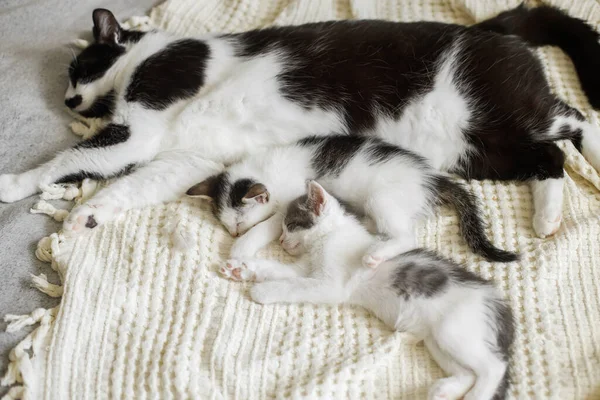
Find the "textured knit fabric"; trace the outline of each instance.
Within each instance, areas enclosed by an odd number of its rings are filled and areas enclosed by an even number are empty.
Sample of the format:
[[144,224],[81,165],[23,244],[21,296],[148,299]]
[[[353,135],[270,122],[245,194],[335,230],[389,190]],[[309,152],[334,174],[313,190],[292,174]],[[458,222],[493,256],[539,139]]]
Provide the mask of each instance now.
[[[348,306],[282,305],[262,306],[251,301],[247,293],[251,284],[230,282],[216,275],[218,265],[226,256],[232,241],[204,204],[188,199],[178,202],[129,212],[114,222],[72,240],[55,235],[41,242],[36,255],[52,262],[63,278],[64,287],[55,287],[39,279],[37,285],[54,296],[64,293],[59,308],[37,311],[28,316],[13,317],[13,329],[38,322],[42,325],[11,354],[11,366],[5,382],[24,381],[10,395],[52,399],[117,398],[137,399],[154,398],[251,399],[292,398],[425,399],[430,383],[444,375],[422,345],[414,345],[403,335],[392,331],[362,309]],[[501,248],[522,252],[522,261],[510,264],[489,263],[471,253],[459,235],[456,216],[445,208],[417,228],[419,243],[465,264],[468,269],[494,281],[509,299],[516,318],[516,338],[513,350],[511,398],[600,399],[600,177],[569,143],[563,143],[568,162],[562,227],[556,235],[542,241],[532,231],[533,206],[528,185],[474,182],[469,185],[481,202],[490,237]],[[312,21],[352,18],[381,18],[399,21],[433,20],[471,24],[518,5],[519,1],[439,0],[349,0],[170,0],[151,11],[151,24],[167,30],[188,35],[214,31],[240,31],[272,24],[295,24]],[[600,116],[588,105],[570,61],[559,49],[539,49],[554,92],[598,125]],[[568,10],[571,15],[589,20],[597,27],[600,20],[600,3],[590,0],[548,2]],[[274,245],[263,256],[286,259],[284,253]],[[25,351],[33,347],[33,358]]]

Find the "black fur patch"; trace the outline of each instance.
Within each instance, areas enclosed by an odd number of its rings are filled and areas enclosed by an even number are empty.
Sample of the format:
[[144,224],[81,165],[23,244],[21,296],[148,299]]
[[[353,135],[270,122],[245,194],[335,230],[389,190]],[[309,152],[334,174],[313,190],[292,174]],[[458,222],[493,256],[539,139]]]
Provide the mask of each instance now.
[[76,87],[77,83],[90,83],[102,77],[110,67],[114,64],[117,59],[125,53],[125,47],[114,45],[93,43],[82,51],[71,63],[68,72],[73,87]]
[[372,164],[382,163],[398,157],[411,159],[417,165],[424,169],[429,169],[430,167],[425,159],[413,152],[397,146],[385,142],[381,140],[376,140],[371,140],[372,144],[369,148],[368,152],[368,156]]
[[257,57],[272,51],[278,51],[287,55],[288,61],[279,77],[282,96],[308,109],[315,107],[328,110],[341,110],[346,124],[346,133],[358,133],[372,129],[378,115],[399,116],[407,99],[426,92],[432,85],[433,74],[438,57],[466,27],[431,22],[401,23],[373,20],[369,21],[336,21],[284,27],[274,27],[227,36],[238,47],[238,55],[244,57]]
[[550,45],[560,47],[572,60],[581,82],[582,87],[588,98],[591,105],[595,108],[600,108],[600,61],[600,34],[592,27],[583,20],[570,16],[557,8],[550,6],[544,6],[529,8],[523,4],[516,8],[502,13],[495,17],[474,26],[474,28],[496,32],[507,35],[517,35],[532,46],[541,46]]
[[129,164],[119,171],[113,174],[104,174],[96,172],[84,171],[80,171],[76,173],[66,175],[57,180],[55,183],[59,184],[62,183],[76,183],[81,181],[85,179],[90,179],[98,181],[105,180],[130,174],[135,168],[136,164]]
[[164,49],[152,55],[138,66],[126,91],[125,100],[129,102],[139,102],[147,108],[155,110],[163,110],[176,101],[194,96],[204,84],[206,63],[209,57],[209,47],[202,41],[191,39],[183,39],[170,44]]
[[395,259],[400,262],[394,273],[392,285],[398,295],[408,300],[412,297],[431,297],[439,294],[445,290],[449,281],[449,275],[443,270],[434,265],[421,265],[414,262],[402,262],[399,258]]
[[81,104],[83,99],[81,95],[76,95],[73,97],[65,100],[65,105],[70,108],[74,108]]
[[109,124],[94,136],[79,143],[75,148],[85,148],[104,147],[113,146],[128,140],[130,136],[130,130],[128,126],[116,124]]
[[77,112],[81,115],[86,118],[102,118],[109,117],[113,113],[115,105],[116,97],[115,91],[111,89],[107,94],[96,99],[92,105],[87,109],[83,111]]
[[356,136],[337,135],[318,138],[307,138],[300,141],[299,144],[305,146],[314,145],[318,146],[312,158],[312,165],[316,172],[318,177],[326,175],[339,175],[348,162],[357,154],[368,140],[367,138]]
[[119,42],[124,43],[136,43],[140,41],[144,36],[147,32],[135,31],[125,30],[121,29],[119,33]]
[[303,195],[291,202],[288,207],[284,222],[288,231],[293,232],[293,231],[309,229],[315,225],[315,221],[313,216],[308,207],[308,195]]
[[207,179],[211,179],[210,186],[210,193],[207,195],[213,199],[212,205],[216,216],[219,217],[224,207],[227,200],[226,197],[228,190],[230,187],[229,175],[227,172],[223,172],[215,176]]
[[235,181],[231,187],[229,197],[229,205],[234,208],[237,208],[243,206],[242,200],[249,190],[251,186],[258,182],[256,182],[250,179],[242,179]]

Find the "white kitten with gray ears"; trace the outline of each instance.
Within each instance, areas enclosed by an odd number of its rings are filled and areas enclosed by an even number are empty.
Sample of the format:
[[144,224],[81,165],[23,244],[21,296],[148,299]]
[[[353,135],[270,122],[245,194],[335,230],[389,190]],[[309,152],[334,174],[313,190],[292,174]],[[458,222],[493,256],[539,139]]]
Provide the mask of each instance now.
[[462,267],[429,251],[418,249],[401,254],[383,263],[376,269],[365,268],[361,263],[362,256],[375,240],[353,216],[346,214],[344,208],[315,181],[308,183],[308,194],[300,197],[291,203],[284,218],[282,243],[285,249],[301,249],[301,258],[293,265],[266,260],[229,260],[221,270],[222,274],[235,280],[251,280],[259,282],[251,288],[251,299],[263,304],[304,302],[332,304],[349,303],[365,307],[394,329],[407,332],[423,339],[432,356],[449,377],[437,381],[430,390],[429,399],[449,400],[454,399],[477,400],[504,399],[509,383],[509,352],[514,336],[514,325],[511,309],[491,283],[466,270]]

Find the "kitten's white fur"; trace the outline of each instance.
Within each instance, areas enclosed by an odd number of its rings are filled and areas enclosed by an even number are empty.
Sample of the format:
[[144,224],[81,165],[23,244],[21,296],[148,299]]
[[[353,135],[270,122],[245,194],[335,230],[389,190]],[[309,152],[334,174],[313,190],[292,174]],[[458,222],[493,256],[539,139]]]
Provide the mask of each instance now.
[[[314,226],[306,230],[288,232],[284,225],[284,243],[300,243],[304,253],[297,263],[289,265],[274,261],[253,259],[228,261],[221,269],[222,274],[235,280],[251,280],[259,282],[251,290],[251,298],[262,304],[284,302],[291,303],[304,302],[333,304],[348,303],[360,305],[370,310],[389,326],[423,339],[435,360],[451,376],[437,382],[430,390],[430,399],[459,399],[472,400],[491,399],[505,374],[507,363],[490,348],[490,343],[496,343],[497,329],[492,311],[486,306],[486,301],[502,301],[498,291],[490,284],[474,284],[460,285],[451,283],[445,291],[431,297],[416,296],[406,299],[394,291],[392,284],[398,260],[383,263],[375,270],[362,267],[361,257],[375,240],[357,220],[345,214],[338,202],[312,181],[309,185],[309,193],[317,191],[322,193],[324,204]],[[402,261],[424,265],[433,262],[421,253],[405,254]]]

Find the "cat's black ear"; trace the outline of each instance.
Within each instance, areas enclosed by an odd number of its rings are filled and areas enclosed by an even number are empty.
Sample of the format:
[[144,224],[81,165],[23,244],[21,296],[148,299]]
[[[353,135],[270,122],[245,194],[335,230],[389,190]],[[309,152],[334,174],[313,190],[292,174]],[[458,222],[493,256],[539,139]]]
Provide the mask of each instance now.
[[95,9],[93,12],[93,24],[94,22],[93,33],[94,37],[97,43],[106,44],[117,44],[121,33],[121,28],[116,18],[109,10],[103,9]]
[[189,196],[205,198],[211,200],[215,198],[217,194],[217,188],[223,176],[219,175],[215,175],[210,177],[188,189],[186,193]]
[[261,204],[266,204],[269,200],[269,193],[265,185],[258,183],[252,185],[242,199],[242,202],[246,203],[246,204],[254,202]]
[[324,209],[327,201],[327,196],[326,192],[322,186],[315,181],[310,181],[307,183],[308,191],[308,202],[312,210],[315,215],[320,216]]

